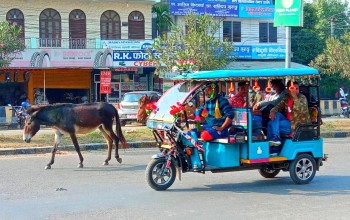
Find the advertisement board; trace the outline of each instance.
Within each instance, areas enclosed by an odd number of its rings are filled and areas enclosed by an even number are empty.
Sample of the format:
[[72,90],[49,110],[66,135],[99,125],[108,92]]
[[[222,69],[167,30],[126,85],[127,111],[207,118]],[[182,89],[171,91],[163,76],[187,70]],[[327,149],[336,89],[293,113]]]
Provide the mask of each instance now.
[[107,70],[101,70],[100,77],[100,94],[110,94],[111,92],[111,71]]
[[[129,67],[154,67],[155,63],[151,61],[148,61],[149,55],[144,51],[115,51],[114,49],[113,54],[113,66],[120,67],[120,66]],[[153,54],[156,56],[160,56],[160,54],[154,51]]]
[[236,57],[240,59],[285,59],[285,45],[249,45],[245,46],[235,46],[234,51],[231,55]]
[[300,27],[298,26],[303,26],[303,1],[301,0],[282,0],[280,1],[276,1],[275,5],[274,24],[275,27],[280,26],[295,26]]
[[183,0],[170,0],[170,14],[177,16],[183,16],[189,13],[194,13],[198,15],[208,14],[215,17],[231,17],[254,18],[273,18],[274,9],[274,5],[272,4],[272,0],[199,0],[195,1]]

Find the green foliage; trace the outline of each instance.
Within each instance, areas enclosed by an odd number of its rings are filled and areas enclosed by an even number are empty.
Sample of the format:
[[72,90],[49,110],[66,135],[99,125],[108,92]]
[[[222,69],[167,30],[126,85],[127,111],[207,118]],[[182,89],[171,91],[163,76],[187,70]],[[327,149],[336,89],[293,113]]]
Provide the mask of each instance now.
[[305,4],[304,9],[304,27],[292,27],[292,34],[291,36],[293,57],[291,61],[307,65],[320,53],[321,53],[325,45],[324,41],[320,38],[319,34],[315,29],[316,23],[317,25],[316,9],[313,4]]
[[336,38],[331,38],[327,39],[326,43],[326,47],[323,52],[323,53],[316,57],[315,61],[312,61],[310,65],[319,69],[321,73],[328,74],[338,74],[342,77],[345,78],[350,76],[350,33],[348,32],[338,39]]
[[316,10],[316,16],[317,22],[315,26],[316,30],[323,39],[326,39],[331,36],[331,20],[333,19],[335,26],[335,30],[334,34],[337,36],[342,35],[346,30],[346,23],[349,23],[349,18],[346,16],[345,11],[347,7],[348,3],[346,1],[338,0],[318,0],[314,6]]
[[7,67],[10,65],[11,61],[15,58],[15,54],[19,52],[24,50],[25,46],[22,40],[18,39],[18,37],[21,31],[21,27],[19,26],[10,25],[7,21],[2,21],[4,22],[0,22],[0,68]]
[[184,24],[173,26],[172,31],[168,36],[164,35],[155,39],[153,46],[154,49],[160,53],[160,56],[156,56],[149,51],[150,59],[156,63],[158,71],[165,72],[171,71],[171,68],[176,65],[176,61],[179,60],[183,61],[189,59],[194,60],[197,67],[201,70],[208,70],[221,68],[225,67],[232,59],[228,56],[233,52],[233,44],[230,42],[223,42],[216,36],[220,28],[220,21],[208,15],[201,15],[189,14],[184,17]]
[[170,11],[169,6],[168,4],[161,3],[152,7],[152,14],[153,12],[156,16],[157,35],[164,33],[162,32],[167,32],[172,26],[174,24],[170,15]]

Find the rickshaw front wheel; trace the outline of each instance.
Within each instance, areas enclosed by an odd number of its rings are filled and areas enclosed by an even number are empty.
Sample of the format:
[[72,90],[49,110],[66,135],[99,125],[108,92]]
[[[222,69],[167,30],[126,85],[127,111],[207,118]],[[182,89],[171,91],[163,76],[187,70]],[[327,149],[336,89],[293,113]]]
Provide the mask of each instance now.
[[157,191],[160,191],[168,189],[174,182],[176,177],[176,171],[175,166],[172,162],[169,168],[166,168],[166,166],[167,160],[163,157],[164,158],[160,158],[152,159],[149,163],[146,169],[146,180],[149,186],[153,189]]
[[307,154],[300,154],[290,163],[289,168],[290,176],[295,184],[307,184],[312,181],[315,175],[316,171],[316,164],[315,160],[311,155]]
[[266,178],[273,178],[277,176],[279,174],[280,170],[281,169],[272,169],[266,168],[263,168],[259,169],[259,171],[260,175]]

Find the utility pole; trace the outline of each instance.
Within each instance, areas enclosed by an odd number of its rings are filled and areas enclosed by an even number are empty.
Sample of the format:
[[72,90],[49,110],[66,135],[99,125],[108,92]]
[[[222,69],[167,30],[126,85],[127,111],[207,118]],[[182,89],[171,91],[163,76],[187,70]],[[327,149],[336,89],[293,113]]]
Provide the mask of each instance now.
[[287,26],[286,27],[286,51],[285,64],[285,68],[290,68],[291,66],[291,27]]
[[330,20],[331,22],[331,35],[333,38],[334,34],[335,26],[335,22],[336,20],[334,16],[332,16]]

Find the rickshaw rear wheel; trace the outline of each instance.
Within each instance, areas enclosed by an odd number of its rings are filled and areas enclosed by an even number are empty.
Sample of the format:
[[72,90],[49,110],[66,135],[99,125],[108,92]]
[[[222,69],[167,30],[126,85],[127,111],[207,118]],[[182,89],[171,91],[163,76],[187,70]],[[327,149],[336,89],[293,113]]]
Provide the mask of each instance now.
[[259,169],[259,171],[260,175],[266,178],[273,178],[277,176],[279,174],[280,170],[281,169],[272,169],[266,168],[263,168]]
[[300,154],[290,163],[289,168],[290,176],[295,184],[307,184],[312,181],[315,175],[316,171],[316,164],[315,160],[311,155],[307,154]]
[[166,167],[167,160],[164,158],[158,158],[156,159],[152,159],[149,163],[146,169],[146,180],[149,186],[153,189],[157,191],[160,191],[168,189],[174,182],[176,177],[176,171],[175,166],[172,162],[168,170]]

